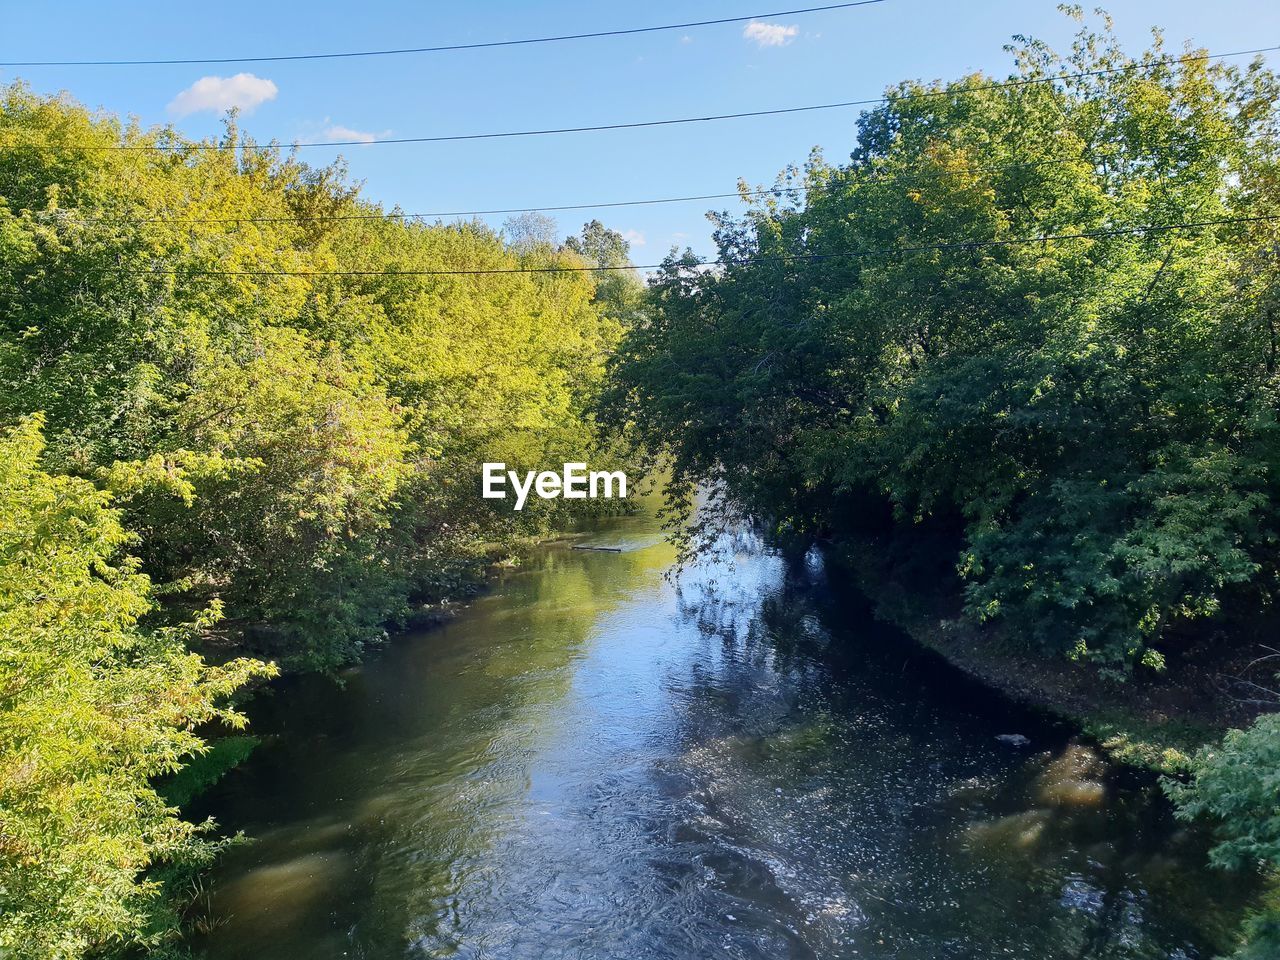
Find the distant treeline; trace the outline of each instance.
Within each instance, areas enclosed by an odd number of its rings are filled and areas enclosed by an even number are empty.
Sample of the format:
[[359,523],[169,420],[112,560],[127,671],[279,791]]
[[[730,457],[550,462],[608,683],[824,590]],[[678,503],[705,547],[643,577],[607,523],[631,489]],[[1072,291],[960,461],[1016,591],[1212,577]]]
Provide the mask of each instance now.
[[[77,957],[138,943],[166,945],[177,921],[158,886],[207,860],[214,848],[166,807],[152,788],[206,746],[193,730],[217,717],[237,724],[227,700],[269,658],[297,668],[336,669],[419,605],[456,596],[479,560],[599,502],[535,501],[522,512],[480,496],[480,463],[500,460],[521,471],[580,460],[610,464],[592,417],[607,358],[644,288],[625,270],[600,281],[582,266],[624,266],[628,245],[597,222],[562,244],[535,218],[516,222],[505,238],[478,222],[431,226],[391,216],[360,198],[338,165],[318,169],[243,139],[232,124],[220,143],[188,143],[170,131],[144,131],[13,85],[0,92],[0,953],[19,960]],[[558,266],[580,269],[561,273],[446,273]]]
[[[1192,641],[1256,647],[1258,636],[1223,628],[1222,612],[1247,620],[1269,612],[1280,593],[1280,153],[1277,78],[1258,62],[1244,67],[1155,47],[1134,60],[1123,53],[1109,30],[1082,33],[1066,55],[1026,40],[1012,48],[1018,70],[1005,82],[974,75],[952,83],[902,84],[858,121],[858,147],[848,163],[832,165],[816,154],[741,218],[717,217],[720,266],[700,270],[695,256],[671,257],[651,288],[650,312],[622,340],[612,392],[613,413],[650,446],[671,451],[676,506],[686,510],[685,545],[696,549],[726,516],[754,518],[787,550],[872,536],[885,547],[913,536],[944,558],[917,586],[932,591],[948,579],[974,632],[1023,655],[1067,656],[1118,677],[1156,676]],[[1280,863],[1280,808],[1277,804],[1280,718],[1273,713],[1197,761],[1203,776],[1182,798],[1188,813],[1201,809],[1227,815],[1231,864]],[[1280,707],[1279,687],[1264,664],[1252,695],[1260,709]],[[1280,956],[1275,919],[1268,939],[1247,956]],[[712,491],[712,505],[687,515],[697,487]]]

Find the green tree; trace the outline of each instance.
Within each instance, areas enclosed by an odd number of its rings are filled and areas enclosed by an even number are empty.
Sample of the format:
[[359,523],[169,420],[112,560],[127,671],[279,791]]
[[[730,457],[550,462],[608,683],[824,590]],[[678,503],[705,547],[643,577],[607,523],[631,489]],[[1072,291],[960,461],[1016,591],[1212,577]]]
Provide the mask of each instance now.
[[[351,661],[415,605],[456,595],[485,558],[595,508],[577,501],[538,502],[519,514],[480,497],[481,463],[501,459],[520,471],[581,459],[609,465],[594,413],[607,357],[620,332],[620,300],[603,294],[577,252],[557,246],[554,226],[535,221],[506,239],[480,223],[422,224],[363,201],[339,164],[316,169],[246,138],[232,121],[219,141],[190,142],[169,129],[143,130],[15,84],[0,91],[0,426],[21,425],[0,444],[0,952],[26,958],[79,957],[118,947],[163,942],[174,922],[158,870],[206,863],[218,846],[177,815],[151,785],[207,749],[196,730],[209,721],[241,724],[226,700],[245,680],[268,669],[244,658],[212,668],[189,649],[262,652],[292,667],[330,669]],[[208,782],[250,745],[240,739],[189,774],[174,796]]]
[[614,336],[634,323],[643,305],[645,285],[634,270],[630,254],[630,242],[618,231],[608,228],[597,219],[584,224],[578,236],[566,237],[564,248],[601,269],[595,276],[595,300],[603,305],[607,315],[616,325]]
[[816,153],[741,217],[714,216],[722,268],[702,271],[690,257],[672,256],[656,280],[646,317],[630,330],[621,348],[610,399],[611,416],[671,453],[678,498],[706,483],[726,510],[760,520],[779,543],[795,546],[860,534],[891,512],[897,536],[926,528],[943,532],[934,547],[954,552],[968,615],[1037,650],[1085,658],[1123,675],[1139,662],[1158,669],[1185,626],[1234,600],[1253,603],[1276,589],[1277,557],[1274,313],[1274,226],[1224,223],[1275,211],[1276,81],[1265,69],[1167,55],[1160,40],[1137,58],[1122,52],[1108,29],[1083,31],[1065,55],[1030,40],[1011,48],[1018,68],[1006,82],[975,74],[954,83],[898,85],[859,121],[858,145],[848,165],[832,166]]
[[19,960],[59,960],[126,944],[163,942],[172,932],[157,925],[160,884],[145,873],[158,864],[197,861],[208,855],[207,828],[186,822],[155,793],[153,778],[179,770],[186,759],[208,748],[195,729],[213,720],[237,728],[244,720],[226,702],[250,677],[270,674],[266,665],[242,658],[214,668],[184,648],[180,630],[143,628],[139,621],[155,608],[149,581],[121,551],[130,539],[108,497],[85,480],[48,475],[38,465],[42,449],[38,420],[30,419],[0,439],[0,948]]
[[[220,640],[249,646],[295,665],[328,669],[353,659],[414,604],[450,595],[486,553],[547,529],[591,504],[543,501],[518,515],[478,496],[481,462],[505,459],[513,469],[533,469],[602,452],[592,410],[621,321],[590,273],[535,273],[541,267],[582,263],[543,223],[536,242],[508,242],[480,223],[420,224],[361,201],[340,164],[316,169],[250,141],[231,123],[220,143],[186,143],[172,131],[141,131],[14,85],[0,99],[0,376],[0,424],[39,411],[46,417],[50,469],[92,479],[118,493],[145,569],[165,591],[167,610],[192,611],[219,599],[226,609]],[[147,146],[162,142],[179,148],[169,153],[83,149],[95,146]]]

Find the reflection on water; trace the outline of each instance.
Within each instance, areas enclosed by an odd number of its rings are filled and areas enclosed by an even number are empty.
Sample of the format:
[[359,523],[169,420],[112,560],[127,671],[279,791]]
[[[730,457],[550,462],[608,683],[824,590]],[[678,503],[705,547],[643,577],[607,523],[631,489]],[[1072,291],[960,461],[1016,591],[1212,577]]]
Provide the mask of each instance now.
[[[631,519],[600,532],[598,540],[627,547],[619,554],[550,548],[446,627],[400,641],[337,684],[313,676],[283,684],[251,710],[265,746],[207,798],[208,813],[257,840],[232,852],[217,877],[212,934],[196,946],[211,960],[366,958],[877,958],[901,960],[1209,957],[1237,918],[1242,891],[1204,871],[1204,838],[1172,825],[1154,787],[1116,776],[1090,751],[912,657],[863,614],[827,595],[818,563],[793,572],[746,537],[732,545],[732,564],[700,567],[672,583],[662,578],[673,557],[647,520]],[[995,739],[1010,732],[1031,737],[1025,747]]]

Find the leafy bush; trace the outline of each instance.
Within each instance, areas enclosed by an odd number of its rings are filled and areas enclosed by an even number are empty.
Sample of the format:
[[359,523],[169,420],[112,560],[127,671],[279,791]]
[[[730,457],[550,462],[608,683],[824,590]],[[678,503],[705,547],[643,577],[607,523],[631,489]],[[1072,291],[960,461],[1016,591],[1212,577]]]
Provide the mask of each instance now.
[[153,778],[175,772],[207,746],[193,729],[212,720],[239,727],[243,718],[227,706],[227,699],[250,678],[273,672],[265,664],[243,658],[215,668],[185,649],[179,630],[141,628],[138,622],[155,608],[150,582],[121,551],[130,539],[108,497],[84,480],[48,475],[37,466],[42,447],[38,420],[30,419],[0,440],[0,953],[18,960],[64,960],[112,945],[163,942],[173,931],[151,924],[159,906],[159,884],[145,873],[159,864],[202,860],[212,847],[201,837],[206,828],[185,822],[153,788]]
[[1217,820],[1223,839],[1211,852],[1212,863],[1225,868],[1280,867],[1280,713],[1261,716],[1250,728],[1228,732],[1219,746],[1203,748],[1195,757],[1192,765],[1193,780],[1185,784],[1170,781],[1166,787],[1178,806],[1178,816],[1188,820],[1205,814]]
[[1204,815],[1215,819],[1221,839],[1209,855],[1214,865],[1231,869],[1259,869],[1273,874],[1262,902],[1246,921],[1240,950],[1234,955],[1235,960],[1269,960],[1280,955],[1280,714],[1263,715],[1248,729],[1230,731],[1219,746],[1203,748],[1193,759],[1191,782],[1165,781],[1166,790],[1177,804],[1177,816],[1187,821]]

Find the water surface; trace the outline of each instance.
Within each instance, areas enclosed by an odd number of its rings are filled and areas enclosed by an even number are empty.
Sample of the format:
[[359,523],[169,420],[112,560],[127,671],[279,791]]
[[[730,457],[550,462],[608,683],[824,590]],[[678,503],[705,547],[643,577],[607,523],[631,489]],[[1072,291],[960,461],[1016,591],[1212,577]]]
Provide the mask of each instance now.
[[[918,657],[846,597],[832,596],[816,560],[791,570],[746,535],[728,546],[731,559],[664,580],[673,556],[648,519],[634,518],[603,527],[591,541],[624,547],[620,554],[548,547],[443,628],[400,638],[338,684],[315,676],[284,682],[250,709],[264,746],[203,801],[224,826],[257,839],[231,853],[214,879],[210,934],[196,946],[210,960],[296,960],[429,958],[780,958],[949,960],[1209,957],[1238,919],[1242,890],[1204,868],[1205,838],[1173,824],[1154,786],[1109,772],[1087,748]],[[996,738],[1012,732],[1031,739],[1019,748]]]

